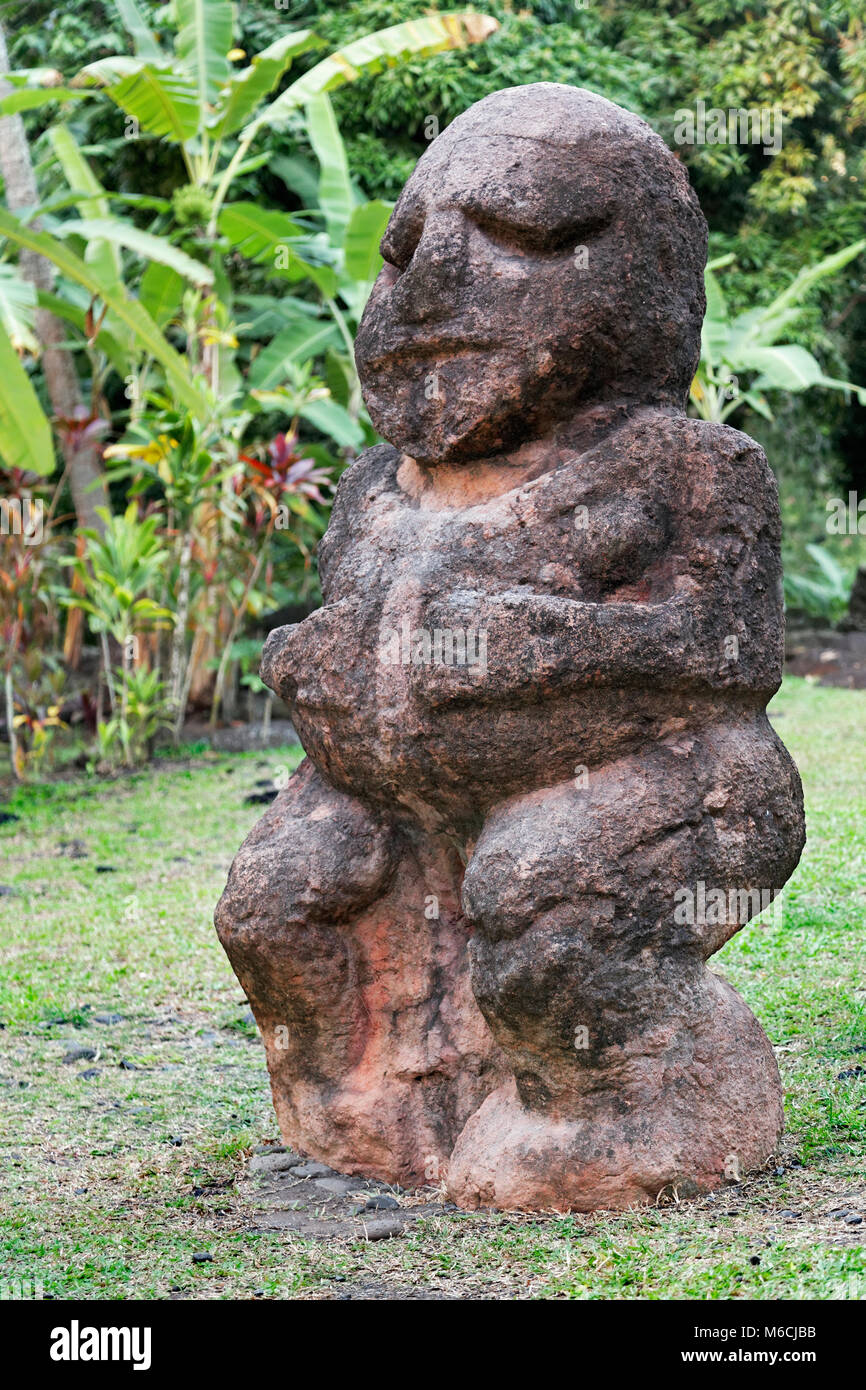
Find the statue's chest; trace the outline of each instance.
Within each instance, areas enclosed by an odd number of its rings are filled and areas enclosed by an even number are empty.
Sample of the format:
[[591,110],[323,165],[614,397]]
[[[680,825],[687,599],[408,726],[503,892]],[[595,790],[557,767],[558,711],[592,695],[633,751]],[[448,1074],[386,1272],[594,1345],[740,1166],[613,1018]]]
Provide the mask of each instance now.
[[371,597],[409,588],[420,596],[434,597],[451,588],[485,589],[527,584],[543,589],[551,575],[551,566],[563,568],[563,575],[575,571],[573,520],[570,516],[547,515],[521,507],[519,499],[509,496],[473,508],[432,510],[397,504],[382,508],[372,525],[357,540],[350,561],[356,577],[368,578]]

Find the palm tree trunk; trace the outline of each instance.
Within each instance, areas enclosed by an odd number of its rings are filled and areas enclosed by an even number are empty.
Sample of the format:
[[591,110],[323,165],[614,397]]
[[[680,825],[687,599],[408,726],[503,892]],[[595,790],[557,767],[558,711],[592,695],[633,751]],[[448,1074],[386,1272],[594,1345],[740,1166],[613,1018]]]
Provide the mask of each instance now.
[[[59,346],[66,336],[64,325],[49,310],[38,308],[35,315],[35,330],[43,349],[41,363],[54,417],[73,419],[76,408],[83,404],[81,389],[71,353]],[[108,499],[99,440],[85,440],[78,448],[73,440],[62,446],[79,527],[103,528],[95,508],[107,505]],[[38,201],[38,192],[23,120],[16,114],[0,118],[0,167],[5,185],[6,199],[10,211],[34,207]],[[38,291],[51,292],[54,286],[54,269],[46,258],[30,250],[22,250],[18,259],[21,273]],[[3,77],[10,70],[4,31],[0,23],[0,97],[13,90]],[[89,490],[94,482],[100,485]],[[38,220],[31,225],[38,228]]]

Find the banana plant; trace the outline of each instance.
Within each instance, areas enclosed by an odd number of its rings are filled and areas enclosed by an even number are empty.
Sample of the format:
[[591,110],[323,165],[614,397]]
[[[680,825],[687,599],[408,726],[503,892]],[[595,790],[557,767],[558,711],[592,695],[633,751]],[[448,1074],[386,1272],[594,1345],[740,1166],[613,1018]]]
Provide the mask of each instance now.
[[827,548],[810,542],[804,548],[814,565],[811,573],[786,565],[784,573],[784,590],[786,602],[791,607],[800,609],[810,615],[836,622],[844,616],[849,604],[851,589],[851,576]]
[[5,329],[0,326],[0,463],[6,468],[16,468],[46,476],[54,472],[55,460],[50,426],[28,374]]
[[[722,287],[715,272],[731,264],[736,257],[728,255],[709,262],[705,274],[707,311],[702,330],[700,363],[689,394],[698,417],[722,423],[745,404],[769,420],[774,417],[764,392],[778,390],[798,393],[814,386],[854,393],[861,404],[866,404],[866,388],[826,375],[814,355],[800,345],[779,340],[801,319],[809,292],[820,280],[835,274],[866,249],[866,239],[862,239],[800,271],[787,288],[768,305],[749,310],[731,319]],[[752,378],[746,387],[741,386],[742,377]]]
[[[62,293],[40,296],[39,303],[72,323],[111,365],[128,377],[156,362],[177,400],[203,422],[212,414],[218,396],[241,385],[229,354],[238,345],[232,327],[231,293],[220,257],[225,244],[257,260],[271,259],[273,272],[288,282],[311,282],[320,294],[326,317],[299,309],[257,360],[248,384],[254,392],[278,389],[292,369],[316,354],[329,352],[336,399],[317,403],[323,429],[342,444],[363,439],[357,424],[360,403],[352,360],[352,331],[378,266],[376,244],[389,209],[377,201],[364,204],[350,187],[341,143],[324,92],[403,61],[483,41],[499,27],[496,20],[470,12],[425,16],[366,36],[325,57],[273,100],[268,100],[296,57],[324,45],[310,29],[290,32],[238,68],[235,61],[246,56],[233,48],[234,9],[226,0],[173,0],[174,42],[170,49],[153,33],[134,0],[114,0],[134,51],[90,63],[67,84],[58,73],[41,69],[10,74],[13,91],[0,101],[0,116],[44,104],[107,96],[126,114],[130,134],[150,135],[178,146],[189,182],[174,197],[195,207],[211,244],[209,263],[188,254],[169,237],[143,231],[111,212],[115,196],[101,187],[62,122],[49,136],[69,189],[21,219],[0,211],[0,234],[15,246],[44,254],[62,274]],[[267,154],[250,155],[257,135],[302,118],[305,107],[322,172],[320,187],[327,233],[310,235],[310,226],[249,203],[226,202],[234,177],[264,162]],[[200,374],[170,343],[164,331],[185,312],[191,285],[198,296],[202,320],[192,328],[206,346]],[[134,297],[124,283],[123,250],[146,261],[138,295]],[[7,389],[0,380],[1,411],[10,416],[23,372],[19,362]],[[71,205],[79,216],[61,222],[52,215]],[[29,224],[38,214],[48,219],[49,230],[36,230]],[[255,394],[248,395],[247,406],[259,409]],[[142,383],[136,378],[134,391],[143,396]]]
[[[178,398],[194,412],[207,412],[207,403],[199,384],[191,381],[184,361],[160,331],[149,314],[124,286],[107,286],[105,274],[95,264],[80,257],[61,240],[41,230],[37,231],[8,212],[0,210],[0,234],[21,249],[34,251],[50,260],[65,277],[85,288],[95,301],[100,300],[129,331],[141,351],[147,353],[160,363]],[[100,223],[100,232],[104,231],[104,225]]]
[[26,354],[36,357],[39,344],[32,329],[36,304],[36,293],[32,284],[20,277],[15,267],[0,261],[0,464],[6,468],[17,468],[45,476],[53,471],[55,461],[50,427],[22,358]]
[[[313,356],[325,356],[328,386],[333,400],[315,405],[325,430],[341,444],[358,444],[365,436],[349,422],[358,420],[362,412],[360,389],[354,364],[353,341],[357,325],[382,261],[378,246],[392,207],[381,199],[364,200],[350,176],[344,145],[326,92],[311,98],[305,108],[306,130],[318,164],[318,206],[306,210],[305,217],[319,224],[319,230],[306,240],[323,262],[312,276],[321,295],[322,311],[315,317],[295,311],[251,365],[248,382],[254,400],[274,408],[283,393],[286,407],[294,396],[293,384],[280,386],[290,369]],[[270,275],[277,275],[282,250],[285,276],[297,278],[304,274],[303,266],[292,268],[291,238],[302,234],[297,222],[283,213],[262,210],[252,203],[226,204],[219,218],[218,229],[245,257],[262,265]],[[306,161],[295,160],[301,185],[309,188],[311,170]],[[339,439],[326,423],[338,424],[341,410],[344,414]]]
[[[254,57],[244,68],[233,67],[233,60],[247,56],[233,47],[234,7],[228,0],[174,0],[175,37],[172,51],[162,47],[147,25],[134,0],[115,0],[116,8],[134,46],[134,55],[115,55],[85,66],[65,90],[87,92],[98,87],[125,112],[137,132],[161,137],[179,146],[191,186],[212,191],[211,233],[234,178],[249,167],[249,151],[259,132],[284,128],[292,115],[321,93],[400,62],[483,41],[499,28],[497,20],[470,12],[427,15],[362,37],[323,59],[271,102],[267,100],[296,57],[325,45],[310,29],[289,32]],[[31,101],[57,99],[57,90],[30,88]],[[7,97],[8,110],[21,109],[22,89]],[[6,114],[7,106],[0,101],[0,114]]]

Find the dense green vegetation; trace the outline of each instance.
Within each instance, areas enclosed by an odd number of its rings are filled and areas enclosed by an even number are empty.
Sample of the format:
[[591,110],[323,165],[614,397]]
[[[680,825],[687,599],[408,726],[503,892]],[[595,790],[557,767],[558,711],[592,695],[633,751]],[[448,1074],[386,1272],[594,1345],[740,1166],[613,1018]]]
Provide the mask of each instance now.
[[[577,4],[572,0],[531,0],[519,5],[492,0],[474,7],[499,19],[500,31],[472,53],[456,52],[360,80],[334,96],[334,103],[354,174],[369,197],[394,199],[426,143],[425,128],[430,115],[442,126],[491,89],[545,79],[587,86],[643,115],[673,145],[676,111],[702,100],[711,108],[781,107],[786,119],[781,157],[767,159],[758,147],[722,145],[681,148],[711,227],[713,254],[736,253],[736,269],[725,278],[733,308],[742,309],[773,298],[799,269],[861,236],[866,215],[866,8],[861,0],[817,4],[796,0],[659,0]],[[111,1],[74,0],[60,12],[47,0],[5,6],[17,37],[12,47],[13,66],[49,64],[67,73],[123,47],[123,33]],[[336,8],[325,0],[287,0],[285,7],[244,0],[238,5],[240,46],[253,53],[295,28],[313,28],[330,47],[438,8],[412,0],[359,0]],[[823,287],[800,334],[805,345],[819,351],[832,374],[866,382],[866,315],[861,264]],[[826,439],[825,467],[847,469],[853,486],[863,485],[861,438],[865,416],[830,398],[813,395],[798,404],[799,448]],[[121,143],[116,120],[94,109],[84,119],[87,142],[107,142],[100,156],[120,187],[140,184],[140,153]],[[265,203],[296,205],[272,158],[264,169],[250,173],[247,188],[260,190]],[[274,146],[278,158],[312,153],[302,138],[290,133]],[[169,165],[164,151],[150,149],[155,193]],[[141,3],[151,17],[165,16],[169,7]],[[298,59],[298,71],[317,61],[313,54]]]

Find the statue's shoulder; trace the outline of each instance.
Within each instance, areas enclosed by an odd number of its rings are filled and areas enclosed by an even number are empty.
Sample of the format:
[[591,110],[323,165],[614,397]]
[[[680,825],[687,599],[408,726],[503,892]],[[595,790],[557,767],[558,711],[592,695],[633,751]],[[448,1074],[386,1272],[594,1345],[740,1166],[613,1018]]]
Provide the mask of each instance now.
[[396,498],[399,492],[396,476],[402,454],[390,444],[381,443],[364,450],[342,474],[336,490],[327,531],[319,543],[317,552],[320,576],[325,583],[335,559],[348,551],[352,544],[369,532],[369,511],[388,494]]
[[624,475],[631,476],[643,491],[650,491],[655,487],[672,498],[680,497],[683,507],[713,510],[723,524],[725,507],[745,507],[771,518],[778,512],[778,487],[761,445],[744,432],[721,423],[692,418],[681,412],[654,411],[643,412],[625,423],[597,447],[599,452],[615,457]]
[[766,458],[760,445],[747,434],[724,424],[691,417],[680,411],[653,408],[643,410],[626,420],[602,440],[596,448],[633,452],[647,458],[657,457],[663,463],[672,449],[678,457],[714,458],[722,462],[755,459],[766,465]]
[[774,531],[780,527],[777,481],[760,444],[746,433],[727,424],[683,417],[679,431],[681,453],[677,456],[684,464],[689,494],[693,503],[699,507],[706,498],[707,511],[716,511],[721,528],[736,517],[745,520],[747,513],[758,527],[769,525]]
[[396,476],[402,455],[399,450],[386,443],[379,443],[362,451],[342,474],[335,493],[334,511],[354,511],[369,504],[385,492],[397,492]]

